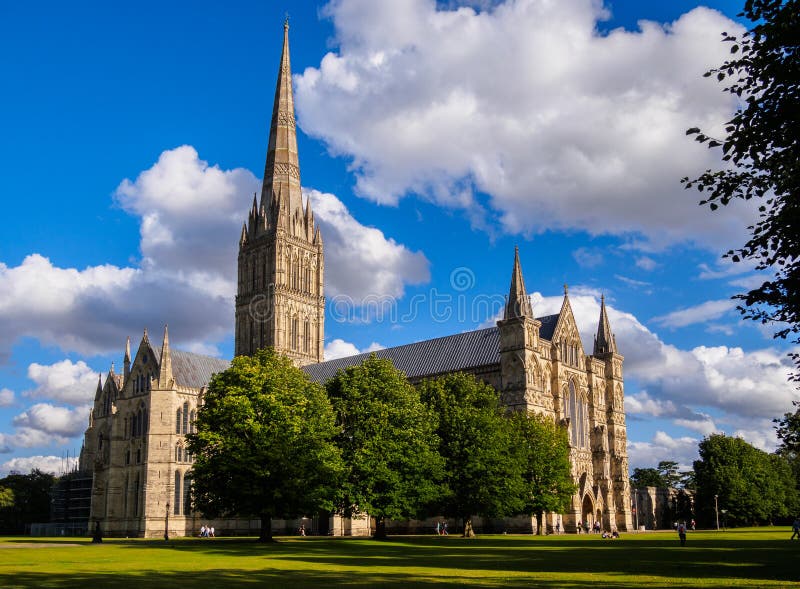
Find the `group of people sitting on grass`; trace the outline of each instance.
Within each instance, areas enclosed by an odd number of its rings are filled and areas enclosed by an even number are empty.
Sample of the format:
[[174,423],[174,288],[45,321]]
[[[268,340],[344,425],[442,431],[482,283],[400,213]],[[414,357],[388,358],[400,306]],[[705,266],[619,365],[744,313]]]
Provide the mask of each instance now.
[[202,525],[200,529],[200,532],[199,537],[215,537],[215,530],[213,526],[208,527],[204,525]]

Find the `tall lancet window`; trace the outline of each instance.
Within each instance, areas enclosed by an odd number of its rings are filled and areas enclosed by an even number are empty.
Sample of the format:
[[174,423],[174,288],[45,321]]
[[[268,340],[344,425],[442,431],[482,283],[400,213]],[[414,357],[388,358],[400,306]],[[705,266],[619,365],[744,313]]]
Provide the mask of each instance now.
[[174,515],[181,515],[182,497],[182,489],[181,491],[182,476],[181,472],[176,470],[174,476],[175,481],[174,486],[173,510]]
[[571,429],[571,442],[574,447],[581,447],[585,446],[585,413],[584,404],[575,389],[574,382],[570,380],[569,387],[569,396],[568,400]]
[[299,350],[299,322],[297,316],[290,318],[290,348],[293,350]]

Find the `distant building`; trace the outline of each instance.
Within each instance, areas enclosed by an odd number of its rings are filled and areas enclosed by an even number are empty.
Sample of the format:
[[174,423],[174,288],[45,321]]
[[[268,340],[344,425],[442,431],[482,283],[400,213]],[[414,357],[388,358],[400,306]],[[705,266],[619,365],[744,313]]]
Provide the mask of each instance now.
[[690,490],[671,487],[651,487],[633,488],[634,524],[647,530],[664,529],[673,529],[677,522],[684,521],[688,524],[694,517],[694,492]]
[[[567,513],[547,515],[547,525],[574,531],[580,522],[600,520],[605,529],[632,530],[625,416],[623,402],[623,357],[618,351],[603,301],[592,355],[584,351],[567,293],[558,314],[535,318],[525,287],[519,256],[515,251],[509,295],[503,318],[494,327],[377,351],[377,356],[389,359],[413,381],[463,370],[496,387],[503,401],[511,410],[539,412],[551,416],[568,429],[573,476],[579,488]],[[133,358],[129,340],[125,350],[123,375],[111,370],[98,386],[80,459],[81,468],[93,471],[91,519],[101,521],[105,535],[162,537],[168,519],[170,535],[196,535],[202,523],[210,524],[224,533],[256,533],[260,522],[243,519],[208,521],[189,510],[190,470],[194,458],[186,451],[185,435],[191,432],[210,376],[229,367],[227,361],[171,349],[166,327],[161,348],[152,346],[146,331]],[[324,261],[322,236],[315,222],[310,202],[302,201],[289,57],[288,28],[286,24],[269,138],[268,152],[260,201],[255,198],[240,236],[235,332],[236,355],[250,354],[267,345],[290,357],[314,379],[322,383],[342,368],[361,363],[366,354],[323,362],[324,324]],[[369,533],[368,519],[345,519],[324,514],[312,514],[305,527],[320,534],[361,535]],[[295,530],[301,521],[274,521],[276,532]]]

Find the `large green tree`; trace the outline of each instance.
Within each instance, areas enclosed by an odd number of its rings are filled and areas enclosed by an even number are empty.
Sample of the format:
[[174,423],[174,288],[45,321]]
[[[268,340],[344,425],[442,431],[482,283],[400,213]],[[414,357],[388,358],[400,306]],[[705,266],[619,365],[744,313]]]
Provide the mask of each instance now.
[[[800,330],[800,59],[798,37],[800,26],[800,3],[796,0],[746,0],[742,14],[753,23],[749,31],[738,37],[723,32],[723,41],[730,44],[732,58],[706,74],[729,84],[723,89],[738,98],[741,106],[726,126],[724,137],[714,138],[695,127],[686,131],[708,147],[721,149],[726,166],[720,170],[708,170],[695,180],[683,179],[687,187],[695,187],[707,196],[700,202],[715,210],[736,200],[759,200],[759,218],[751,227],[751,237],[743,246],[726,254],[732,261],[751,260],[760,269],[772,269],[773,277],[747,293],[736,296],[745,304],[739,308],[746,318],[780,326],[774,336],[786,339],[791,333],[797,343]],[[800,368],[800,356],[793,354],[796,363]]]
[[738,437],[730,437],[720,434],[714,434],[704,439],[699,445],[700,460],[694,462],[697,488],[696,508],[707,524],[715,523],[715,508],[726,509],[728,522],[734,525],[748,525],[771,522],[776,518],[786,516],[798,506],[798,498],[789,464],[782,457],[759,450]]
[[655,487],[675,487],[684,486],[688,473],[680,472],[678,462],[665,460],[659,462],[656,468],[635,468],[631,478],[631,483],[634,488],[641,488],[650,486]]
[[630,480],[631,485],[635,488],[656,487],[662,488],[667,486],[666,482],[660,471],[655,468],[634,468],[633,474],[631,475]]
[[11,503],[0,507],[0,533],[9,534],[20,534],[25,532],[27,524],[50,522],[51,490],[56,480],[54,475],[35,469],[28,474],[12,473],[0,480],[0,486],[8,490],[13,498]]
[[338,508],[342,514],[356,516],[365,512],[376,519],[375,538],[386,538],[386,519],[404,519],[419,515],[441,490],[439,480],[442,474],[443,461],[436,451],[437,441],[434,432],[434,419],[420,399],[419,393],[389,361],[372,355],[360,365],[342,370],[325,385],[336,413],[338,431],[336,442],[341,450],[345,465],[344,481],[338,496]]
[[785,458],[791,465],[797,487],[800,489],[800,402],[794,401],[792,406],[796,407],[795,411],[785,413],[782,418],[773,420],[778,438],[780,442],[777,453]]
[[435,379],[423,381],[419,386],[422,397],[436,417],[439,452],[444,459],[445,489],[437,505],[437,510],[443,515],[460,519],[464,522],[464,536],[473,536],[472,516],[499,517],[520,513],[524,510],[523,496],[525,491],[521,462],[516,459],[513,430],[500,405],[498,393],[491,387],[469,375],[457,373]]
[[682,477],[679,468],[678,462],[674,461],[660,461],[658,464],[657,469],[664,479],[667,487],[676,487],[680,485]]
[[192,469],[192,494],[194,508],[209,516],[245,516],[259,518],[261,522],[260,541],[272,541],[271,521],[274,516],[293,517],[333,507],[332,499],[342,468],[340,453],[332,441],[336,431],[334,413],[322,387],[312,381],[288,359],[269,349],[260,350],[252,357],[241,356],[234,359],[230,368],[212,377],[197,417],[197,432],[187,436],[189,450],[197,457]]
[[544,525],[544,512],[562,512],[566,510],[577,488],[571,475],[571,466],[569,458],[569,443],[566,429],[556,424],[552,418],[544,415],[521,412],[514,414],[510,420],[514,437],[515,457],[521,463],[524,489],[523,499],[524,501],[523,512],[537,517],[537,534],[541,535],[546,532]]

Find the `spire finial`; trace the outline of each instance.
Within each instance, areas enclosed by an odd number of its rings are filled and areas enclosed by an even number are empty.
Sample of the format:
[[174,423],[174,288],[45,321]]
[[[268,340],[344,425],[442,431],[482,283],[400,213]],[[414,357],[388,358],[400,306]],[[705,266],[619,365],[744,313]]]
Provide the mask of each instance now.
[[610,324],[604,300],[604,294],[601,294],[601,307],[597,333],[595,337],[594,349],[593,354],[597,356],[610,353],[617,353],[617,349],[615,339],[610,327]]
[[288,10],[285,14],[284,29],[285,31],[289,29],[289,24],[290,16]]
[[564,291],[564,295],[567,296],[568,294],[568,288],[569,288],[567,283],[564,283],[563,287]]
[[533,314],[528,295],[524,283],[519,256],[519,251],[517,246],[515,246],[514,266],[513,266],[511,282],[504,318],[505,319],[520,317],[528,317],[533,319]]

